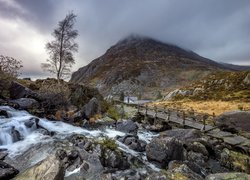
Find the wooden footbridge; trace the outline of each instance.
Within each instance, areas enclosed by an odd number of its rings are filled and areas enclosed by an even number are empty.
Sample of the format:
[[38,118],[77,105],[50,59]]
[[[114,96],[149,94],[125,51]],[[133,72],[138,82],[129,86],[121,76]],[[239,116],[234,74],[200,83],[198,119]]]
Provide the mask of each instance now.
[[174,123],[184,128],[191,128],[203,131],[206,135],[219,139],[223,140],[226,143],[234,147],[240,148],[241,149],[248,154],[250,154],[250,139],[236,134],[232,134],[232,133],[220,130],[219,128],[214,125],[209,124],[208,121],[213,122],[215,121],[215,116],[203,115],[198,118],[197,116],[193,116],[191,117],[183,111],[172,109],[165,109],[167,108],[162,109],[155,107],[150,107],[146,105],[137,105],[137,110],[139,114],[145,117],[150,117],[154,119],[154,121],[161,121],[169,123]]
[[[217,127],[215,127],[210,125],[206,122],[209,117],[208,115],[203,115],[199,120],[193,116],[191,117],[193,118],[188,117],[185,111],[180,111],[172,109],[165,109],[167,108],[162,109],[155,107],[157,106],[152,107],[140,105],[137,106],[138,111],[141,115],[148,116],[155,119],[155,121],[160,120],[166,122],[168,122],[178,124],[184,127],[187,127],[196,129],[204,131],[209,131],[215,128]],[[196,122],[198,121],[203,121],[201,122]],[[214,117],[211,118],[214,119]]]

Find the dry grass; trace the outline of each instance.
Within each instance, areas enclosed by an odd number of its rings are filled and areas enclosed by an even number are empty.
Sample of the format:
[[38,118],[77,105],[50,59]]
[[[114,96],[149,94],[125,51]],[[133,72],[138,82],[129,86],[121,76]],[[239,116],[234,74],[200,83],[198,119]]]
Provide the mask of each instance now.
[[150,105],[155,105],[161,107],[166,107],[171,108],[184,110],[191,111],[193,110],[198,113],[204,113],[208,114],[213,115],[213,113],[217,116],[225,112],[237,110],[250,110],[250,104],[249,102],[233,101],[217,101],[213,100],[203,101],[179,100],[181,101],[165,101],[153,103]]

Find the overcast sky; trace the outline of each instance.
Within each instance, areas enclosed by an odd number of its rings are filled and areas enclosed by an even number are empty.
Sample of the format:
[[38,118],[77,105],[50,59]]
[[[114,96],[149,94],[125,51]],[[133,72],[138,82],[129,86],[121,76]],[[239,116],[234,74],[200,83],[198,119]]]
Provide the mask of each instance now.
[[68,12],[73,11],[77,16],[76,28],[79,32],[79,37],[76,39],[79,44],[79,52],[75,55],[76,61],[73,71],[87,64],[94,59],[104,54],[107,49],[121,39],[132,33],[147,36],[192,50],[203,56],[217,61],[245,65],[250,65],[250,0],[209,0],[205,1],[197,0],[0,0],[0,54],[7,55],[22,60],[24,65],[23,72],[24,76],[44,76],[43,72],[40,67],[41,63],[46,61],[48,57],[44,48],[46,43],[52,39],[51,33],[57,25],[58,21],[62,20]]

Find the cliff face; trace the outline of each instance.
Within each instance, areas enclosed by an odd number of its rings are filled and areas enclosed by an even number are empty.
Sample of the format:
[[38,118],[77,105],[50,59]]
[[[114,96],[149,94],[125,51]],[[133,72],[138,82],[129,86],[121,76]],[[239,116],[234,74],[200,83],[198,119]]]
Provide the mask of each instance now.
[[137,36],[131,36],[120,41],[115,45],[108,49],[106,53],[100,57],[94,60],[89,64],[81,68],[73,73],[70,82],[83,83],[88,86],[97,87],[103,95],[117,95],[123,92],[128,93],[131,95],[139,95],[147,97],[152,97],[159,91],[174,88],[179,86],[201,78],[208,74],[210,71],[228,69],[222,65],[213,61],[200,56],[192,51],[186,50],[171,44],[166,44],[150,38]]

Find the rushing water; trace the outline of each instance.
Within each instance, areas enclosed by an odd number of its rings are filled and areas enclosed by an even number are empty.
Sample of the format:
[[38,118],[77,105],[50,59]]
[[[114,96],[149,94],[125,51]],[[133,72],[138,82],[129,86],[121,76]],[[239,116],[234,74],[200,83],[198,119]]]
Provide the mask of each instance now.
[[[73,134],[82,134],[88,137],[93,137],[97,138],[104,137],[108,137],[114,139],[117,135],[121,136],[125,136],[125,133],[108,128],[104,130],[89,130],[79,127],[74,126],[60,121],[50,121],[46,119],[39,119],[36,124],[35,117],[25,111],[19,111],[7,106],[0,106],[0,110],[6,110],[11,118],[0,117],[0,149],[7,149],[10,158],[12,158],[25,152],[27,149],[31,148],[37,144],[40,143],[53,141],[58,138],[62,139],[69,136]],[[158,170],[152,163],[147,162],[146,158],[145,153],[140,153],[130,149],[125,145],[117,140],[118,145],[121,150],[134,156],[140,156],[146,165],[152,169]],[[139,131],[138,134],[139,139],[146,141],[148,143],[155,135],[149,132],[143,131]],[[51,132],[55,132],[55,136],[52,137],[45,134],[36,126],[40,126]],[[44,159],[46,155],[39,154],[37,161]],[[31,163],[34,164],[35,162]]]

